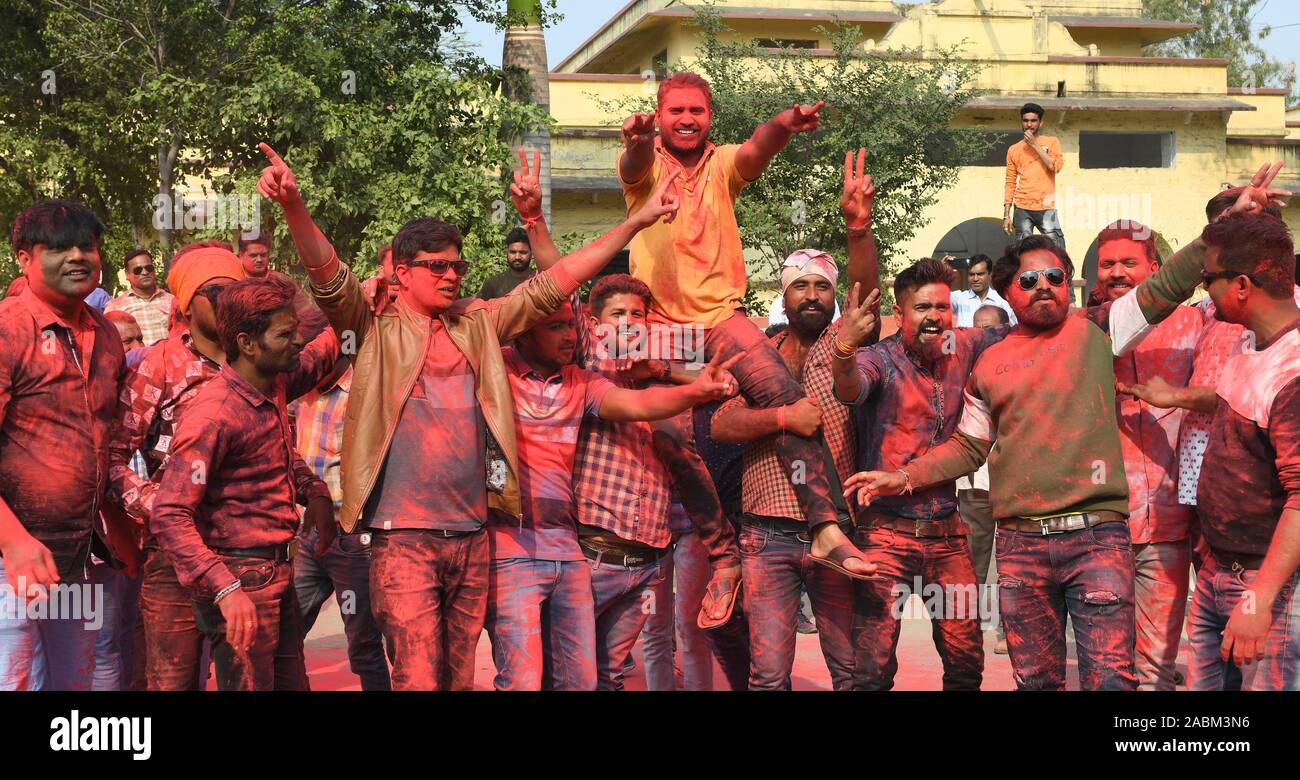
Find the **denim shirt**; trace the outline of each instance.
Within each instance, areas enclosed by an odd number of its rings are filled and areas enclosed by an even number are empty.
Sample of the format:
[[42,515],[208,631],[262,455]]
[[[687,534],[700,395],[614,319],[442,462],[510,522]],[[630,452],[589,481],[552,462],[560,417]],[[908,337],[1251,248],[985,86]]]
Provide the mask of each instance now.
[[[857,467],[861,470],[896,471],[953,436],[963,411],[963,392],[975,362],[984,349],[1004,338],[1012,326],[993,329],[965,328],[951,330],[951,346],[929,369],[903,345],[900,332],[857,352],[857,368],[861,384],[859,397],[851,402],[856,408],[854,417],[858,439]],[[870,511],[909,519],[930,520],[948,517],[958,508],[954,481],[947,481],[898,496],[878,497],[871,502]]]

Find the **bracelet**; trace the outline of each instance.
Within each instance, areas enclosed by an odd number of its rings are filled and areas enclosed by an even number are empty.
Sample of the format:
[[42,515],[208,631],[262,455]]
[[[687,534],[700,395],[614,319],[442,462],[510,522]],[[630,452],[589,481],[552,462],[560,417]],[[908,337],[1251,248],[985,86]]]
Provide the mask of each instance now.
[[848,347],[837,337],[832,342],[831,352],[833,356],[840,359],[853,359],[855,355],[856,349]]
[[217,593],[213,601],[214,604],[218,602],[223,598],[236,590],[242,589],[241,581],[237,580],[236,581],[227,586]]
[[848,227],[846,230],[847,235],[851,237],[861,237],[869,234],[871,230],[871,224],[866,224],[868,225],[857,227]]
[[785,422],[785,406],[779,406],[777,409],[777,421],[778,429],[782,432],[786,431]]
[[910,476],[903,468],[896,471],[903,475],[906,481],[904,489],[904,494],[911,495],[913,491],[913,488]]
[[525,229],[533,228],[543,219],[543,215],[540,213],[534,216],[522,218]]

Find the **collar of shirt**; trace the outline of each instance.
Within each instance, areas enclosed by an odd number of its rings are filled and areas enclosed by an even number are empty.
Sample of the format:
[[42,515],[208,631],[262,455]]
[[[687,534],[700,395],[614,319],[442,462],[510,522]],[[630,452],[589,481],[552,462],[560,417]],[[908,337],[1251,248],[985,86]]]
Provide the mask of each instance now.
[[137,298],[143,301],[152,301],[161,297],[169,295],[166,291],[161,288],[156,288],[155,292],[152,296],[146,297],[140,294],[132,287],[127,287],[127,293],[129,296]]
[[544,383],[553,383],[562,381],[563,366],[550,377],[544,377],[528,363],[514,346],[506,346],[501,349],[505,365],[510,372],[519,377],[526,378],[530,376]]
[[689,171],[663,145],[661,136],[656,136],[654,143],[656,153],[662,157],[664,162],[681,171],[679,182],[693,179],[696,174],[706,166],[708,160],[716,150],[716,146],[710,141],[705,142],[704,151],[694,169]]
[[40,329],[47,329],[50,325],[57,324],[66,329],[79,333],[93,328],[93,320],[89,318],[86,312],[86,304],[81,303],[77,310],[77,320],[74,324],[68,322],[34,292],[30,286],[22,292],[21,297]]
[[[222,375],[236,392],[247,400],[251,406],[256,407],[264,403],[273,403],[271,399],[239,375],[229,364],[224,364],[221,369]],[[281,374],[276,380],[277,387],[283,380]]]

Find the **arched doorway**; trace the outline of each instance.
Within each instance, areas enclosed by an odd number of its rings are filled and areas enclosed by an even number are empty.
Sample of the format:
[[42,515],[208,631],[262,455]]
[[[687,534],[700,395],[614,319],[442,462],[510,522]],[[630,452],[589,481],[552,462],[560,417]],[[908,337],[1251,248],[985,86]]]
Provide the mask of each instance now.
[[[1086,303],[1097,282],[1097,253],[1098,244],[1095,238],[1090,245],[1085,256],[1082,271],[1084,282],[1082,294],[1082,301]],[[1158,231],[1152,231],[1155,240],[1157,253],[1161,261],[1167,260],[1174,253],[1172,249]]]
[[932,256],[938,259],[950,254],[957,261],[953,264],[959,273],[957,288],[966,289],[966,259],[977,254],[983,254],[995,259],[1001,255],[1012,239],[1003,231],[1001,221],[994,218],[973,218],[960,223],[948,231],[936,246]]

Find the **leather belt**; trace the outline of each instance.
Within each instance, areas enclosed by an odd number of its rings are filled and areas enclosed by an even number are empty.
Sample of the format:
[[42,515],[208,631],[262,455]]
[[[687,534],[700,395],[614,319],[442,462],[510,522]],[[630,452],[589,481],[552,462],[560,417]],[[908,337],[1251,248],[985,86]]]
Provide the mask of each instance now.
[[1236,572],[1247,570],[1257,570],[1261,567],[1265,556],[1261,555],[1257,556],[1217,551],[1211,548],[1211,555],[1220,567]]
[[1126,518],[1118,512],[1104,510],[1091,513],[1076,513],[1036,519],[1022,517],[1008,518],[997,521],[998,528],[1045,535],[1073,532],[1106,523],[1119,522],[1126,522]]
[[964,536],[971,532],[955,511],[947,517],[935,520],[918,520],[882,514],[870,513],[866,515],[864,527],[868,529],[877,528],[885,528],[909,534],[919,538],[944,538],[954,536]]
[[288,542],[283,544],[244,548],[212,548],[214,552],[226,557],[241,557],[265,559],[280,562],[291,560]]
[[579,545],[585,557],[597,563],[607,563],[621,566],[625,568],[640,568],[660,560],[668,552],[664,550],[647,550],[640,552],[630,552],[611,549],[596,549],[581,541]]

